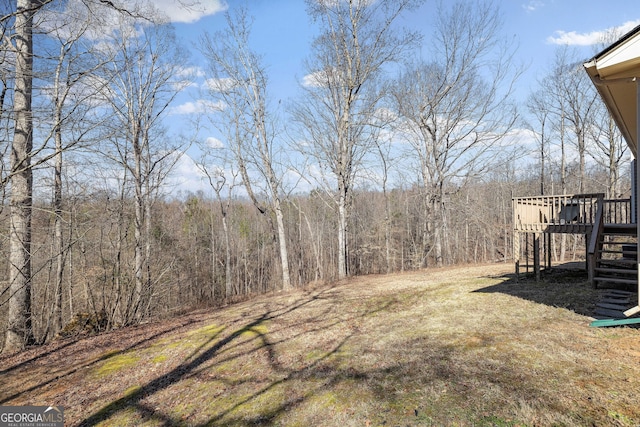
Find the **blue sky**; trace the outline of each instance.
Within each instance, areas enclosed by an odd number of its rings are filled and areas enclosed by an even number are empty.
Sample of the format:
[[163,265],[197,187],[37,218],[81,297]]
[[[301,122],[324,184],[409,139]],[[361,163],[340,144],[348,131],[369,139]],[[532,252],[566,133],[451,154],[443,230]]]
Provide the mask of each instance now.
[[[528,87],[533,79],[546,72],[550,66],[556,46],[563,44],[580,47],[586,58],[594,53],[593,46],[599,39],[603,32],[626,25],[628,29],[640,24],[640,11],[627,0],[498,0],[494,2],[500,7],[504,18],[503,36],[514,38],[519,43],[518,58],[529,65],[525,81],[521,82],[521,86]],[[226,9],[246,5],[254,20],[254,50],[264,54],[276,91],[294,89],[302,73],[301,62],[306,57],[309,45],[315,33],[315,29],[306,14],[304,0],[202,0],[191,8],[193,12],[189,17],[181,16],[184,12],[176,13],[177,3],[173,0],[155,1],[158,7],[167,11],[174,19],[174,24],[179,35],[188,47],[197,42],[199,36],[205,31],[214,32],[224,26],[223,14]],[[407,26],[421,30],[428,39],[436,1],[427,0],[418,12],[412,12],[403,18]],[[203,8],[201,14],[194,11]],[[198,62],[196,53],[193,61]]]
[[[536,85],[536,80],[544,77],[552,66],[554,55],[560,45],[574,46],[586,60],[597,52],[596,46],[604,33],[615,29],[625,32],[640,24],[640,10],[627,0],[495,0],[502,13],[504,21],[503,36],[514,40],[519,45],[516,61],[528,67],[518,85],[517,99],[523,102]],[[255,19],[253,29],[253,49],[263,55],[270,75],[271,92],[275,98],[287,99],[296,95],[299,83],[304,76],[303,62],[316,31],[306,13],[304,0],[296,0],[182,0],[193,4],[189,11],[180,8],[175,0],[155,0],[155,6],[166,12],[173,20],[178,35],[186,48],[193,50],[192,59],[194,67],[200,65],[200,60],[194,47],[203,31],[212,33],[224,27],[224,10],[244,5]],[[436,1],[427,0],[418,11],[412,12],[403,18],[403,24],[410,28],[419,30],[429,39]],[[180,162],[178,173],[181,177],[180,188],[194,191],[205,187],[187,158]],[[198,103],[196,90],[181,95],[175,108],[184,114],[174,114],[171,121],[177,124],[183,119],[187,121],[189,112],[195,112]]]

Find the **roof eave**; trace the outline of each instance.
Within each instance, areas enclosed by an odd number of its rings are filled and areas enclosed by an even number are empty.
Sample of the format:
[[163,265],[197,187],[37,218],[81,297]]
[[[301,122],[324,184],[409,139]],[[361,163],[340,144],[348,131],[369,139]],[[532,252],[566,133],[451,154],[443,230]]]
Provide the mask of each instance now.
[[638,100],[637,96],[638,79],[640,75],[640,26],[637,26],[617,41],[599,53],[584,64],[585,69],[634,155],[637,155],[638,138],[637,131],[638,127],[637,106]]

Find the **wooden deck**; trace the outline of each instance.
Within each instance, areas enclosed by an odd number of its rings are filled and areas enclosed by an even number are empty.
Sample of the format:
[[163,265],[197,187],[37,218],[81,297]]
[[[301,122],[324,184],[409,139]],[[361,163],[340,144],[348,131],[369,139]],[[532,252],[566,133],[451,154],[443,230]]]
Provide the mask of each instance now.
[[590,234],[596,221],[596,215],[599,205],[602,204],[603,220],[604,224],[631,224],[631,206],[630,199],[605,199],[603,193],[564,195],[520,197],[512,199],[514,232],[537,233],[557,233]]
[[[513,213],[513,251],[517,275],[520,269],[521,243],[524,242],[524,255],[528,272],[530,254],[533,253],[533,267],[537,279],[539,279],[542,263],[546,268],[551,266],[551,240],[550,235],[556,233],[581,234],[585,236],[585,258],[590,281],[596,286],[600,283],[608,282],[633,281],[637,282],[636,278],[622,277],[617,266],[612,266],[610,261],[613,257],[620,262],[636,262],[635,251],[633,257],[628,257],[631,253],[628,248],[630,238],[635,239],[637,229],[632,220],[630,199],[605,199],[602,193],[586,194],[519,197],[512,199]],[[625,265],[625,275],[630,267]]]

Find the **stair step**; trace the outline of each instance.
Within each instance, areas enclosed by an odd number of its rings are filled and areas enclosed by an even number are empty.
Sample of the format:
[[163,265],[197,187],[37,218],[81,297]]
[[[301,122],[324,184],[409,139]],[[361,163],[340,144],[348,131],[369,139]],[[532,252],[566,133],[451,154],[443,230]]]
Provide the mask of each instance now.
[[628,298],[602,298],[600,302],[604,303],[619,304],[628,304],[630,303],[630,299]]
[[624,252],[620,249],[599,249],[598,252],[601,253],[610,253],[621,254]]
[[628,242],[615,242],[610,241],[606,242],[602,242],[603,245],[612,246],[620,246],[620,249],[624,250],[626,252],[636,252],[636,247],[635,242],[633,245]]
[[627,291],[621,290],[614,289],[606,291],[605,295],[608,296],[618,296],[628,297],[636,293],[634,292]]
[[621,243],[603,242],[603,246],[604,246],[608,247],[606,249],[618,251],[623,251],[621,252],[632,254],[637,254],[637,250],[635,248],[635,244],[633,249],[626,247],[626,243]]
[[629,275],[631,274],[636,275],[637,273],[635,269],[616,268],[604,267],[598,267],[594,269],[596,270],[595,271],[603,273],[618,274],[625,274]]
[[621,310],[615,310],[600,308],[596,308],[595,310],[595,314],[598,315],[602,316],[606,316],[610,318],[615,318],[620,319],[625,317],[623,311]]
[[597,304],[596,302],[596,307],[621,311],[625,311],[629,308],[628,305],[624,305],[611,303],[598,302]]
[[637,284],[637,280],[633,279],[613,278],[609,277],[596,277],[592,280],[599,282],[604,282],[622,284],[636,285]]
[[637,235],[637,224],[605,224],[603,228],[604,234],[627,235]]
[[616,259],[606,259],[598,258],[597,261],[599,263],[608,263],[621,264],[636,265],[638,261],[631,259],[620,258]]

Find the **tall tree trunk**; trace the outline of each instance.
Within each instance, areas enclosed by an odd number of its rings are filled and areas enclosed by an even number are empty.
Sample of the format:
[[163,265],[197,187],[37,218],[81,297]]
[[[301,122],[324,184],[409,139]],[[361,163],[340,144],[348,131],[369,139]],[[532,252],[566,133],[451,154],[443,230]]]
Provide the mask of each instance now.
[[134,176],[135,193],[134,198],[135,209],[134,230],[134,288],[132,304],[131,320],[139,321],[141,317],[144,276],[143,272],[144,268],[143,236],[144,218],[144,205],[142,169],[142,150],[139,138],[140,138],[139,126],[134,125],[135,129],[132,133],[133,142],[134,161],[135,165]]
[[118,313],[121,321],[128,322],[131,303],[130,295],[125,296],[123,287],[122,274],[122,270],[123,244],[127,238],[128,231],[125,222],[125,208],[127,171],[125,168],[120,189],[119,199],[117,202],[117,238],[115,250],[115,256],[112,274],[113,285],[116,292],[116,301],[111,304],[111,321],[115,320],[116,313]]
[[[60,331],[62,327],[62,301],[63,285],[64,263],[64,243],[62,213],[62,168],[63,164],[62,149],[62,140],[61,131],[58,124],[55,134],[56,153],[54,171],[54,254],[56,263],[54,312],[52,333],[54,334]],[[60,116],[57,122],[59,125]],[[59,117],[59,110],[57,114]]]
[[383,185],[383,192],[385,207],[385,215],[384,219],[385,229],[385,248],[386,270],[387,274],[391,273],[395,266],[391,258],[391,206],[389,196],[386,189],[386,179]]
[[[152,242],[151,241],[151,227],[152,207],[150,177],[148,176],[145,180],[144,205],[144,234],[143,238],[144,244],[144,264],[145,272],[143,298],[143,306],[144,310],[142,314],[144,316],[149,315],[152,302],[153,290],[152,282],[151,261]],[[146,144],[147,148],[149,147],[148,141]]]
[[292,288],[290,276],[287,244],[282,210],[280,200],[276,196],[274,203],[274,207],[276,218],[279,248],[280,254],[282,273],[282,290],[289,290]]
[[619,165],[617,159],[618,156],[617,149],[615,129],[616,125],[610,115],[608,121],[609,130],[608,128],[609,142],[609,171],[608,194],[607,198],[617,198],[619,193],[618,189],[619,177]]
[[[560,134],[561,144],[561,163],[560,167],[561,181],[561,194],[566,194],[567,189],[566,186],[566,162],[565,143],[564,110],[564,105],[562,106],[561,121],[561,130]],[[560,252],[559,261],[564,262],[566,251],[566,234],[562,233],[561,237],[560,248]]]
[[62,49],[60,60],[56,68],[55,74],[54,89],[55,96],[54,129],[55,152],[54,165],[54,241],[53,243],[55,264],[56,268],[55,273],[53,314],[53,323],[51,333],[52,337],[62,329],[62,302],[64,263],[64,245],[62,211],[62,171],[63,163],[62,124],[62,110],[64,103],[63,98],[60,93],[61,89],[61,81],[60,77],[64,54]]
[[579,193],[582,194],[584,193],[585,173],[585,167],[586,145],[584,133],[582,130],[578,130],[576,136],[578,140],[579,162]]
[[33,56],[32,29],[34,11],[36,4],[33,0],[18,0],[15,24],[16,55],[14,100],[15,130],[11,153],[10,203],[9,258],[9,280],[10,292],[8,326],[3,351],[8,353],[22,350],[28,345],[34,342],[31,317],[31,287],[32,283],[31,264],[31,226],[32,204],[32,181],[31,156],[33,137],[32,109],[31,111]]
[[434,216],[434,246],[436,267],[443,267],[443,251],[442,247],[443,237],[443,222],[441,207],[442,202],[439,199],[440,196],[438,194],[437,200],[433,200],[431,210]]
[[136,185],[135,203],[134,238],[134,291],[132,311],[133,319],[139,320],[141,313],[141,309],[143,290],[143,271],[144,265],[143,242],[142,235],[143,221],[143,204],[142,195]]
[[[319,231],[314,234],[312,225],[305,213],[304,215],[300,206],[298,206],[299,211],[301,216],[304,216],[305,221],[309,234],[311,242],[311,246],[313,251],[316,263],[314,281],[320,280],[323,278],[322,259],[322,249],[321,234]],[[301,243],[303,238],[300,238]]]
[[342,189],[340,191],[338,207],[338,279],[345,279],[348,275],[348,265],[347,242],[347,199],[346,190]]
[[222,217],[222,221],[225,240],[225,297],[228,298],[232,295],[233,291],[233,285],[232,274],[231,261],[232,257],[231,250],[231,246],[229,229],[225,212]]

